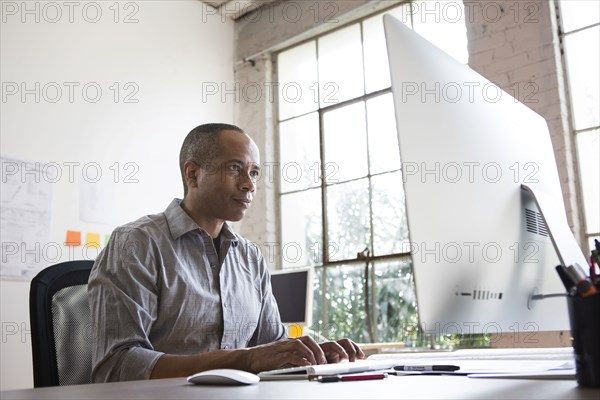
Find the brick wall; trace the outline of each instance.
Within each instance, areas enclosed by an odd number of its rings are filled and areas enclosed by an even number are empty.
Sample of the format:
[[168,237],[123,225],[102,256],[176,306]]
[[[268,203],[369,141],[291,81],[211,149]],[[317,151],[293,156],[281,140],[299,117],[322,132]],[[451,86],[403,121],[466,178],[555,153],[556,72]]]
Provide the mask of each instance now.
[[260,151],[262,172],[252,207],[248,210],[244,219],[239,223],[234,225],[234,229],[240,234],[258,245],[270,269],[276,269],[279,256],[277,241],[277,196],[275,184],[277,177],[278,170],[274,165],[277,159],[274,146],[275,138],[275,126],[273,109],[276,94],[274,88],[271,84],[273,75],[271,59],[268,55],[254,59],[253,63],[247,62],[238,64],[236,71],[236,82],[239,88],[239,94],[234,111],[236,124],[246,131],[256,143]]

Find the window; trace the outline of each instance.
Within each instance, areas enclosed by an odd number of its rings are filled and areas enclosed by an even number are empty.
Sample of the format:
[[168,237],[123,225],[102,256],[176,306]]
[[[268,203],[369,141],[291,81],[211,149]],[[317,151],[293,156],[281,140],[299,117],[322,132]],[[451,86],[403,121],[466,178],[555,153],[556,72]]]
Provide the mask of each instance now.
[[[312,329],[330,337],[351,337],[359,342],[403,341],[410,345],[420,345],[425,338],[418,334],[415,297],[410,258],[404,243],[408,241],[401,168],[382,19],[382,13],[348,25],[280,52],[277,56],[277,70],[279,85],[278,113],[280,170],[279,188],[281,240],[281,262],[284,267],[314,266],[316,279],[314,321]],[[467,63],[467,41],[462,2],[403,2],[388,11],[462,62]]]
[[599,115],[600,109],[599,95],[600,91],[599,81],[600,61],[600,3],[596,1],[578,0],[560,0],[560,31],[564,48],[564,57],[567,73],[567,82],[570,95],[571,123],[575,138],[575,146],[579,169],[580,185],[583,201],[585,233],[589,249],[593,249],[593,239],[600,239],[600,198],[598,181],[600,183],[600,119]]

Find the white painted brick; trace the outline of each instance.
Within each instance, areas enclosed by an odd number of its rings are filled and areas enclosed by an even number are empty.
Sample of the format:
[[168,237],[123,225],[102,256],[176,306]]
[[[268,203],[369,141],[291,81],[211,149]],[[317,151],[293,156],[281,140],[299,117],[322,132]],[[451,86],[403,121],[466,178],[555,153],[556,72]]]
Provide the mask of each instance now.
[[[516,52],[512,43],[508,42],[504,42],[501,46],[496,47],[493,51],[493,56],[494,60],[500,60],[514,58],[520,54]],[[526,54],[526,52],[522,52],[521,54]]]
[[525,65],[532,62],[530,58],[528,53],[522,52],[506,58],[498,58],[494,57],[492,66],[493,66],[495,72],[500,74],[505,73],[509,73],[509,78],[512,82],[517,81],[511,76],[515,69],[515,65]]
[[470,54],[469,59],[469,64],[475,71],[479,67],[483,67],[489,65],[493,61],[494,49],[491,49],[486,51],[480,52],[476,54]]
[[469,48],[469,53],[474,55],[478,53],[496,49],[496,48],[500,47],[506,43],[503,36],[497,36],[493,37],[489,35],[485,36],[479,37],[474,37],[471,39],[469,39],[468,50]]

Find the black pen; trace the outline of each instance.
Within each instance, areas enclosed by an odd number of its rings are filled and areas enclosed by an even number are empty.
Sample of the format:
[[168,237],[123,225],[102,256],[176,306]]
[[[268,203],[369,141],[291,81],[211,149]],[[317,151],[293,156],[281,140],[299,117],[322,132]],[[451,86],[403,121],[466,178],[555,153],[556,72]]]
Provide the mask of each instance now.
[[450,365],[402,365],[400,366],[394,366],[394,370],[401,371],[437,371],[452,372],[460,369],[460,366]]
[[376,373],[372,374],[368,374],[346,375],[327,375],[317,376],[316,380],[323,383],[334,382],[358,381],[367,380],[372,380],[383,379],[388,376],[384,373]]
[[570,292],[573,287],[575,286],[575,282],[572,281],[570,277],[567,273],[566,271],[566,267],[563,265],[557,265],[555,268],[558,274],[560,279],[564,286],[568,293],[569,292]]
[[590,261],[590,265],[589,269],[590,273],[589,275],[591,280],[595,282],[595,281],[598,277],[598,275],[596,272],[596,266],[600,267],[600,258],[598,250],[595,249],[591,251]]

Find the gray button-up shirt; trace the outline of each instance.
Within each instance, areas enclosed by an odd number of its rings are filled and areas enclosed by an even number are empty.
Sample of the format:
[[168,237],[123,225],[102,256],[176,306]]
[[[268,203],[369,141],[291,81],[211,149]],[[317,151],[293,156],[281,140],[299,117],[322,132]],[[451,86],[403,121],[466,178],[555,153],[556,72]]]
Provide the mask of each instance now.
[[88,289],[94,334],[92,352],[92,382],[148,379],[158,358],[165,353],[180,355],[253,346],[285,338],[285,332],[270,285],[270,276],[258,247],[237,235],[225,224],[221,232],[220,255],[216,253],[212,238],[191,219],[180,206],[180,200],[175,199],[163,213],[147,216],[115,229],[106,247],[99,255],[91,272]]

